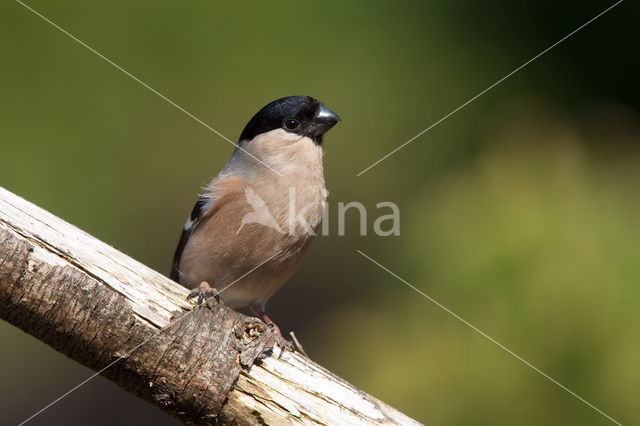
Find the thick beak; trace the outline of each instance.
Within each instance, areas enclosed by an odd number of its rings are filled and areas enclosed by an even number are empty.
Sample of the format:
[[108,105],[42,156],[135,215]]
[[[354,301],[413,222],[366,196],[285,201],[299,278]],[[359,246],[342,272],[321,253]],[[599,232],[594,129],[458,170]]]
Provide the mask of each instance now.
[[313,135],[321,141],[322,139],[322,135],[331,129],[337,122],[341,120],[339,116],[334,112],[328,108],[323,105],[318,111],[313,121],[313,125],[312,130]]
[[334,112],[325,106],[323,104],[319,110],[316,116],[316,120],[314,121],[321,122],[330,122],[334,125],[341,120],[339,116]]

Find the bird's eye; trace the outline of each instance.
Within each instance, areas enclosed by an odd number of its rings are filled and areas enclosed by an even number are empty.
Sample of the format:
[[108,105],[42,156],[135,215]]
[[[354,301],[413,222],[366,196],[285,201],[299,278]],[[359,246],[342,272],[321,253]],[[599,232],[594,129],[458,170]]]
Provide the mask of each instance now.
[[300,122],[298,120],[292,119],[287,119],[289,120],[285,120],[284,127],[289,130],[295,130],[300,126]]

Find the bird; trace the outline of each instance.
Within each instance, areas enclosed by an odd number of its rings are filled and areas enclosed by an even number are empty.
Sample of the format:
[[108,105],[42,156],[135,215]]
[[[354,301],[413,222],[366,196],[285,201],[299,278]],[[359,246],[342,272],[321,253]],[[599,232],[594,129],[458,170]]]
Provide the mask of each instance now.
[[175,281],[191,290],[190,297],[217,296],[231,309],[247,308],[273,329],[274,333],[282,337],[280,330],[266,313],[266,303],[299,267],[313,240],[326,208],[327,200],[323,167],[324,135],[342,119],[317,99],[307,96],[290,96],[271,101],[252,117],[242,131],[231,157],[222,169],[201,192],[184,226],[175,253],[170,276]]

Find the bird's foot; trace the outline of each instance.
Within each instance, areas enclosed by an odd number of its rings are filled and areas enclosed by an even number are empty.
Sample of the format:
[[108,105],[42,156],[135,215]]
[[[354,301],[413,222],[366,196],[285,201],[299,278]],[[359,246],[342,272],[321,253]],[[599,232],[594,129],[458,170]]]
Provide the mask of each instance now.
[[280,329],[271,319],[264,311],[262,307],[258,306],[251,306],[251,311],[261,319],[273,333],[279,346],[293,350],[294,348],[293,344],[284,337]]
[[278,326],[275,323],[271,322],[270,323],[265,321],[265,322],[274,335],[279,346],[286,348],[293,349],[293,347],[292,343],[285,338],[282,333]]
[[202,305],[204,301],[212,297],[216,297],[216,301],[219,301],[219,292],[214,288],[207,282],[203,280],[200,285],[195,288],[188,294],[187,299],[192,299],[197,297],[197,305]]
[[291,351],[295,351],[295,347],[293,343],[285,338],[282,334],[279,328],[275,325],[267,324],[268,327],[272,330],[275,340],[276,344],[283,350],[287,349]]

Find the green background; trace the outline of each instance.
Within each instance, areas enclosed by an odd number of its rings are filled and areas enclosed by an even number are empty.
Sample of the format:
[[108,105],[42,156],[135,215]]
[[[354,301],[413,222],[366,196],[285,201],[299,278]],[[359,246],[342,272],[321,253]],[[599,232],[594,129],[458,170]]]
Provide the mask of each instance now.
[[[356,174],[614,3],[605,1],[315,2],[114,1],[98,2],[29,0],[30,6],[234,141],[251,115],[273,98],[303,93],[319,98],[344,118],[326,137],[325,173],[330,194],[331,235],[318,238],[301,269],[269,303],[269,312],[283,330],[295,330],[314,360],[416,419],[428,425],[607,425],[609,420],[354,251],[361,250],[624,425],[640,424],[640,137],[637,5],[628,0],[358,178]],[[0,184],[166,274],[181,227],[200,189],[225,164],[233,146],[14,1],[0,3]],[[4,322],[0,326],[0,410],[4,425],[18,423],[92,373]],[[177,424],[171,418],[99,377],[35,418],[30,424]],[[369,232],[381,201],[393,201],[402,209],[400,237],[359,236],[357,216],[350,216],[346,236],[337,236],[336,207],[338,202],[361,201],[369,208]]]

